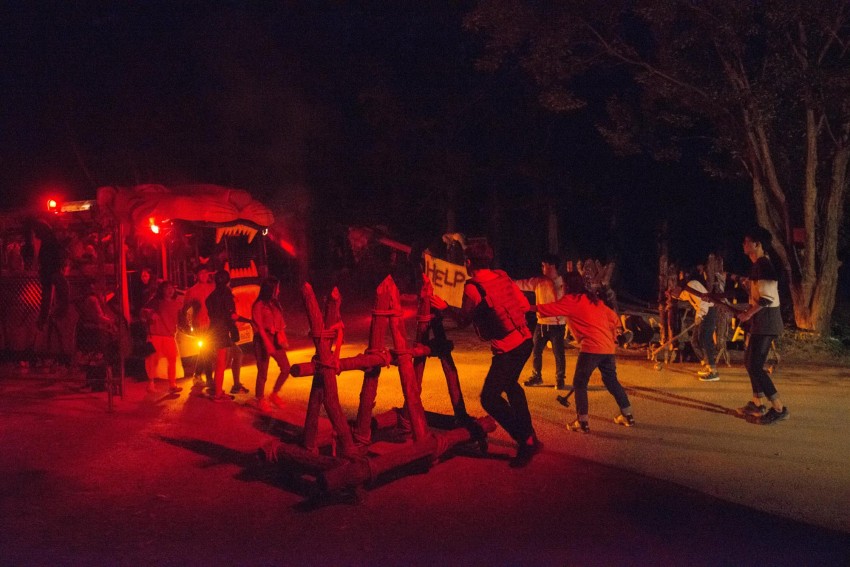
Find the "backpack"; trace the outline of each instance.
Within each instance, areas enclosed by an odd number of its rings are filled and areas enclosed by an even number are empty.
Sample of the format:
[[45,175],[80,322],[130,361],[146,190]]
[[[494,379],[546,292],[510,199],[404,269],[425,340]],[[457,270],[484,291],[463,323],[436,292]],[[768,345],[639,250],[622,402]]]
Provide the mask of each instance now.
[[503,339],[512,332],[527,326],[525,314],[531,309],[526,297],[505,272],[500,270],[493,270],[500,277],[484,282],[469,280],[468,283],[475,286],[483,299],[472,313],[473,324],[480,339],[486,341]]

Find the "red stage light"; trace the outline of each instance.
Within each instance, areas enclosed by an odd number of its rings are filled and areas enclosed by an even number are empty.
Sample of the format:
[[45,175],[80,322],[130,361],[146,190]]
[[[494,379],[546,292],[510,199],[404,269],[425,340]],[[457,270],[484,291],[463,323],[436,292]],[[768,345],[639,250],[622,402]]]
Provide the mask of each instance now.
[[293,257],[297,256],[296,250],[294,244],[282,238],[278,240],[278,244],[281,248],[283,250],[288,254]]

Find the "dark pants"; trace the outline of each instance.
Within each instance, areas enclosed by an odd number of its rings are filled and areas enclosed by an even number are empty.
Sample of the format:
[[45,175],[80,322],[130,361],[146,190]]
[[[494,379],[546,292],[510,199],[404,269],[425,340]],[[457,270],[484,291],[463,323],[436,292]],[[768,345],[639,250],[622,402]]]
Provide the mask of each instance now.
[[542,378],[542,354],[548,341],[551,341],[556,367],[556,380],[558,384],[563,384],[565,380],[565,347],[564,340],[566,325],[548,325],[538,324],[535,329],[533,340],[532,362],[533,370],[533,378]]
[[[530,414],[524,390],[518,383],[519,376],[532,351],[533,345],[530,338],[511,351],[493,355],[491,365],[483,385],[480,398],[483,409],[501,425],[515,441],[521,444],[526,442],[533,432]],[[502,396],[506,394],[507,400]]]
[[234,386],[238,386],[241,385],[241,370],[244,354],[240,346],[238,345],[232,345],[228,355],[228,362],[230,365],[232,370]]
[[195,364],[194,377],[197,378],[205,377],[208,388],[214,388],[214,379],[213,375],[214,369],[216,352],[207,339],[203,347],[199,349]]
[[691,343],[696,355],[703,361],[713,368],[715,365],[716,352],[714,342],[714,333],[717,319],[715,307],[711,307],[706,314],[700,323],[694,330]]
[[577,414],[581,417],[587,417],[589,410],[587,389],[590,377],[594,370],[598,368],[601,373],[603,382],[608,392],[612,394],[621,410],[630,409],[630,401],[625,391],[618,380],[616,370],[616,359],[614,354],[602,354],[580,353],[577,360],[573,382]]
[[764,368],[772,343],[776,336],[772,335],[750,335],[745,353],[745,364],[751,383],[754,396],[759,397],[763,395],[771,400],[776,397],[777,391],[771,379],[769,374]]
[[39,274],[39,278],[41,290],[41,298],[37,323],[40,328],[46,323],[50,314],[51,308],[54,302],[56,306],[55,313],[57,317],[64,317],[67,312],[69,301],[69,289],[67,281],[61,273],[54,274]]

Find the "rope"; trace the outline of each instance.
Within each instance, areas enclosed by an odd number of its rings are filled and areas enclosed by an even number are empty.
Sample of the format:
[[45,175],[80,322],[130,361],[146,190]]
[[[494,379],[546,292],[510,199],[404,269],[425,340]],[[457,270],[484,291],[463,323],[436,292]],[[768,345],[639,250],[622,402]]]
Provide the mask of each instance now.
[[312,336],[315,339],[335,339],[332,348],[332,353],[334,356],[334,364],[330,365],[317,360],[314,355],[314,364],[319,367],[328,368],[333,368],[338,376],[341,373],[340,358],[341,347],[343,343],[344,325],[341,320],[330,327],[318,333],[313,333]]
[[376,354],[381,356],[384,362],[384,367],[388,369],[391,365],[391,354],[387,348],[383,348],[381,349],[366,349],[364,354]]

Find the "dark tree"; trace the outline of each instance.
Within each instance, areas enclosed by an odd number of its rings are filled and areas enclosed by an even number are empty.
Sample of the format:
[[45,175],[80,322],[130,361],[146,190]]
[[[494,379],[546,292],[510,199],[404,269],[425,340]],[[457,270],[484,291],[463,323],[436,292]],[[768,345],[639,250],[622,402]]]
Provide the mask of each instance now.
[[840,264],[838,253],[850,156],[850,4],[847,0],[731,2],[724,0],[614,0],[603,2],[564,1],[551,3],[523,2],[516,0],[484,0],[467,16],[466,27],[484,36],[487,48],[479,64],[487,70],[517,64],[538,83],[541,103],[555,112],[579,111],[589,103],[580,86],[592,71],[618,78],[619,92],[607,100],[608,119],[597,128],[613,147],[623,153],[647,152],[660,159],[675,159],[686,148],[699,148],[707,171],[722,176],[744,176],[750,180],[758,222],[773,233],[776,255],[788,278],[797,326],[822,332],[827,330],[834,305]]

